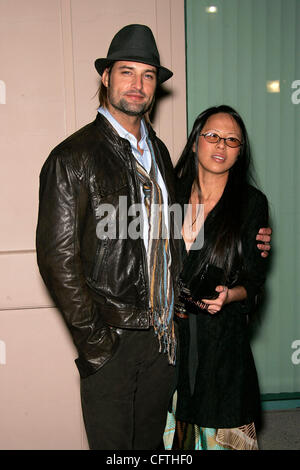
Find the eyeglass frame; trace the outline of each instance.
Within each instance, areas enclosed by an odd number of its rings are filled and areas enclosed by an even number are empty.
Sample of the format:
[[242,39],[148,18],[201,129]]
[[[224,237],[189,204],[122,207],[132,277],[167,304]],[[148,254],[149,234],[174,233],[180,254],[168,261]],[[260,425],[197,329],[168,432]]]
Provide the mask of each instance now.
[[214,133],[218,138],[219,139],[215,142],[209,142],[206,138],[207,135],[211,134],[211,132],[207,132],[206,134],[202,133],[199,133],[199,136],[203,136],[208,143],[212,144],[216,144],[220,143],[221,140],[224,140],[224,144],[230,148],[239,148],[244,145],[243,144],[243,143],[238,140],[240,139],[235,138],[239,143],[239,145],[235,146],[231,146],[226,142],[227,140],[233,138],[231,137],[223,138],[218,135],[219,134]]

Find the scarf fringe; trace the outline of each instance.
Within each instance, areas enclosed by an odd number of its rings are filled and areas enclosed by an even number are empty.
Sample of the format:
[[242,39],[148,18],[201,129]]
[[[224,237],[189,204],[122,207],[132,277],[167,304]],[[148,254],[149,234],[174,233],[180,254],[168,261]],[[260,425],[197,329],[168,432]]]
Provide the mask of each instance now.
[[177,343],[175,333],[174,323],[172,320],[169,325],[165,326],[161,319],[165,316],[154,312],[152,315],[152,325],[156,334],[158,338],[159,344],[159,352],[167,353],[169,362],[171,365],[175,365],[176,351]]

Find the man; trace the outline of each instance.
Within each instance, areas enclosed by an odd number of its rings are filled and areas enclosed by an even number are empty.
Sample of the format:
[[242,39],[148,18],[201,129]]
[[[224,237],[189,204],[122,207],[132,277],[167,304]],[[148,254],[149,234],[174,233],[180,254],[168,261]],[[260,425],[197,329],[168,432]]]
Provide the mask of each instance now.
[[[101,76],[100,107],[95,121],[82,128],[55,148],[43,166],[40,177],[40,203],[37,233],[37,253],[40,272],[57,306],[62,313],[78,351],[76,362],[81,378],[81,392],[83,415],[89,443],[91,449],[122,450],[157,449],[162,439],[169,401],[174,388],[175,378],[174,368],[176,344],[173,321],[173,307],[176,296],[176,282],[179,272],[179,241],[174,238],[174,221],[168,219],[165,208],[175,200],[172,164],[167,149],[150,126],[147,118],[152,106],[157,85],[172,77],[172,72],[161,65],[155,40],[150,29],[142,25],[129,25],[120,30],[113,39],[106,58],[96,60],[95,66]],[[141,213],[140,237],[130,236],[129,229],[134,219],[129,210],[139,204]],[[109,219],[112,231],[104,230],[105,209],[115,208]]]

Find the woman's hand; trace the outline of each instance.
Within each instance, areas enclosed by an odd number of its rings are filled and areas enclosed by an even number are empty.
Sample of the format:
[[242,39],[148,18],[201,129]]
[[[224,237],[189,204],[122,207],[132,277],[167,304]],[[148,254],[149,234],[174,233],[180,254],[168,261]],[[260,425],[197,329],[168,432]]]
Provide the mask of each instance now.
[[224,305],[234,301],[241,301],[247,298],[247,293],[246,289],[242,286],[237,286],[230,289],[226,286],[220,286],[222,285],[216,287],[215,291],[220,293],[217,298],[212,300],[206,299],[202,299],[201,303],[199,303],[200,308],[207,310],[209,314],[214,314],[220,311]]
[[228,287],[219,285],[221,286],[216,287],[215,291],[220,293],[219,294],[217,298],[212,300],[206,299],[202,299],[201,306],[201,308],[203,308],[209,312],[207,313],[214,314],[220,311],[225,304],[227,303],[228,299],[228,294],[229,290]]

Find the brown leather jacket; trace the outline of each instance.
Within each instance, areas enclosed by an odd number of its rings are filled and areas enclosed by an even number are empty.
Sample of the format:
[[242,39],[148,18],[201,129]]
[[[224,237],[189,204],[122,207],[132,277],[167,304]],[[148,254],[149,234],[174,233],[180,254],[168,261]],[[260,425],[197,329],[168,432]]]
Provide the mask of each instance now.
[[[113,355],[118,343],[118,335],[113,327],[140,329],[149,329],[150,321],[147,265],[143,239],[121,238],[98,238],[96,232],[99,219],[99,208],[101,204],[113,204],[118,219],[120,195],[126,198],[128,208],[135,203],[140,203],[140,190],[134,167],[134,161],[129,142],[119,136],[107,120],[99,113],[95,120],[72,135],[54,149],[44,164],[40,176],[40,199],[37,232],[37,256],[40,272],[50,293],[66,322],[78,351],[76,362],[81,376],[85,377],[95,372]],[[149,126],[149,136],[155,150],[157,162],[169,193],[170,205],[174,202],[174,179],[172,163],[166,147]],[[172,277],[176,280],[179,272],[179,243],[171,235]],[[132,219],[128,216],[128,225]],[[170,226],[173,230],[172,220]]]

